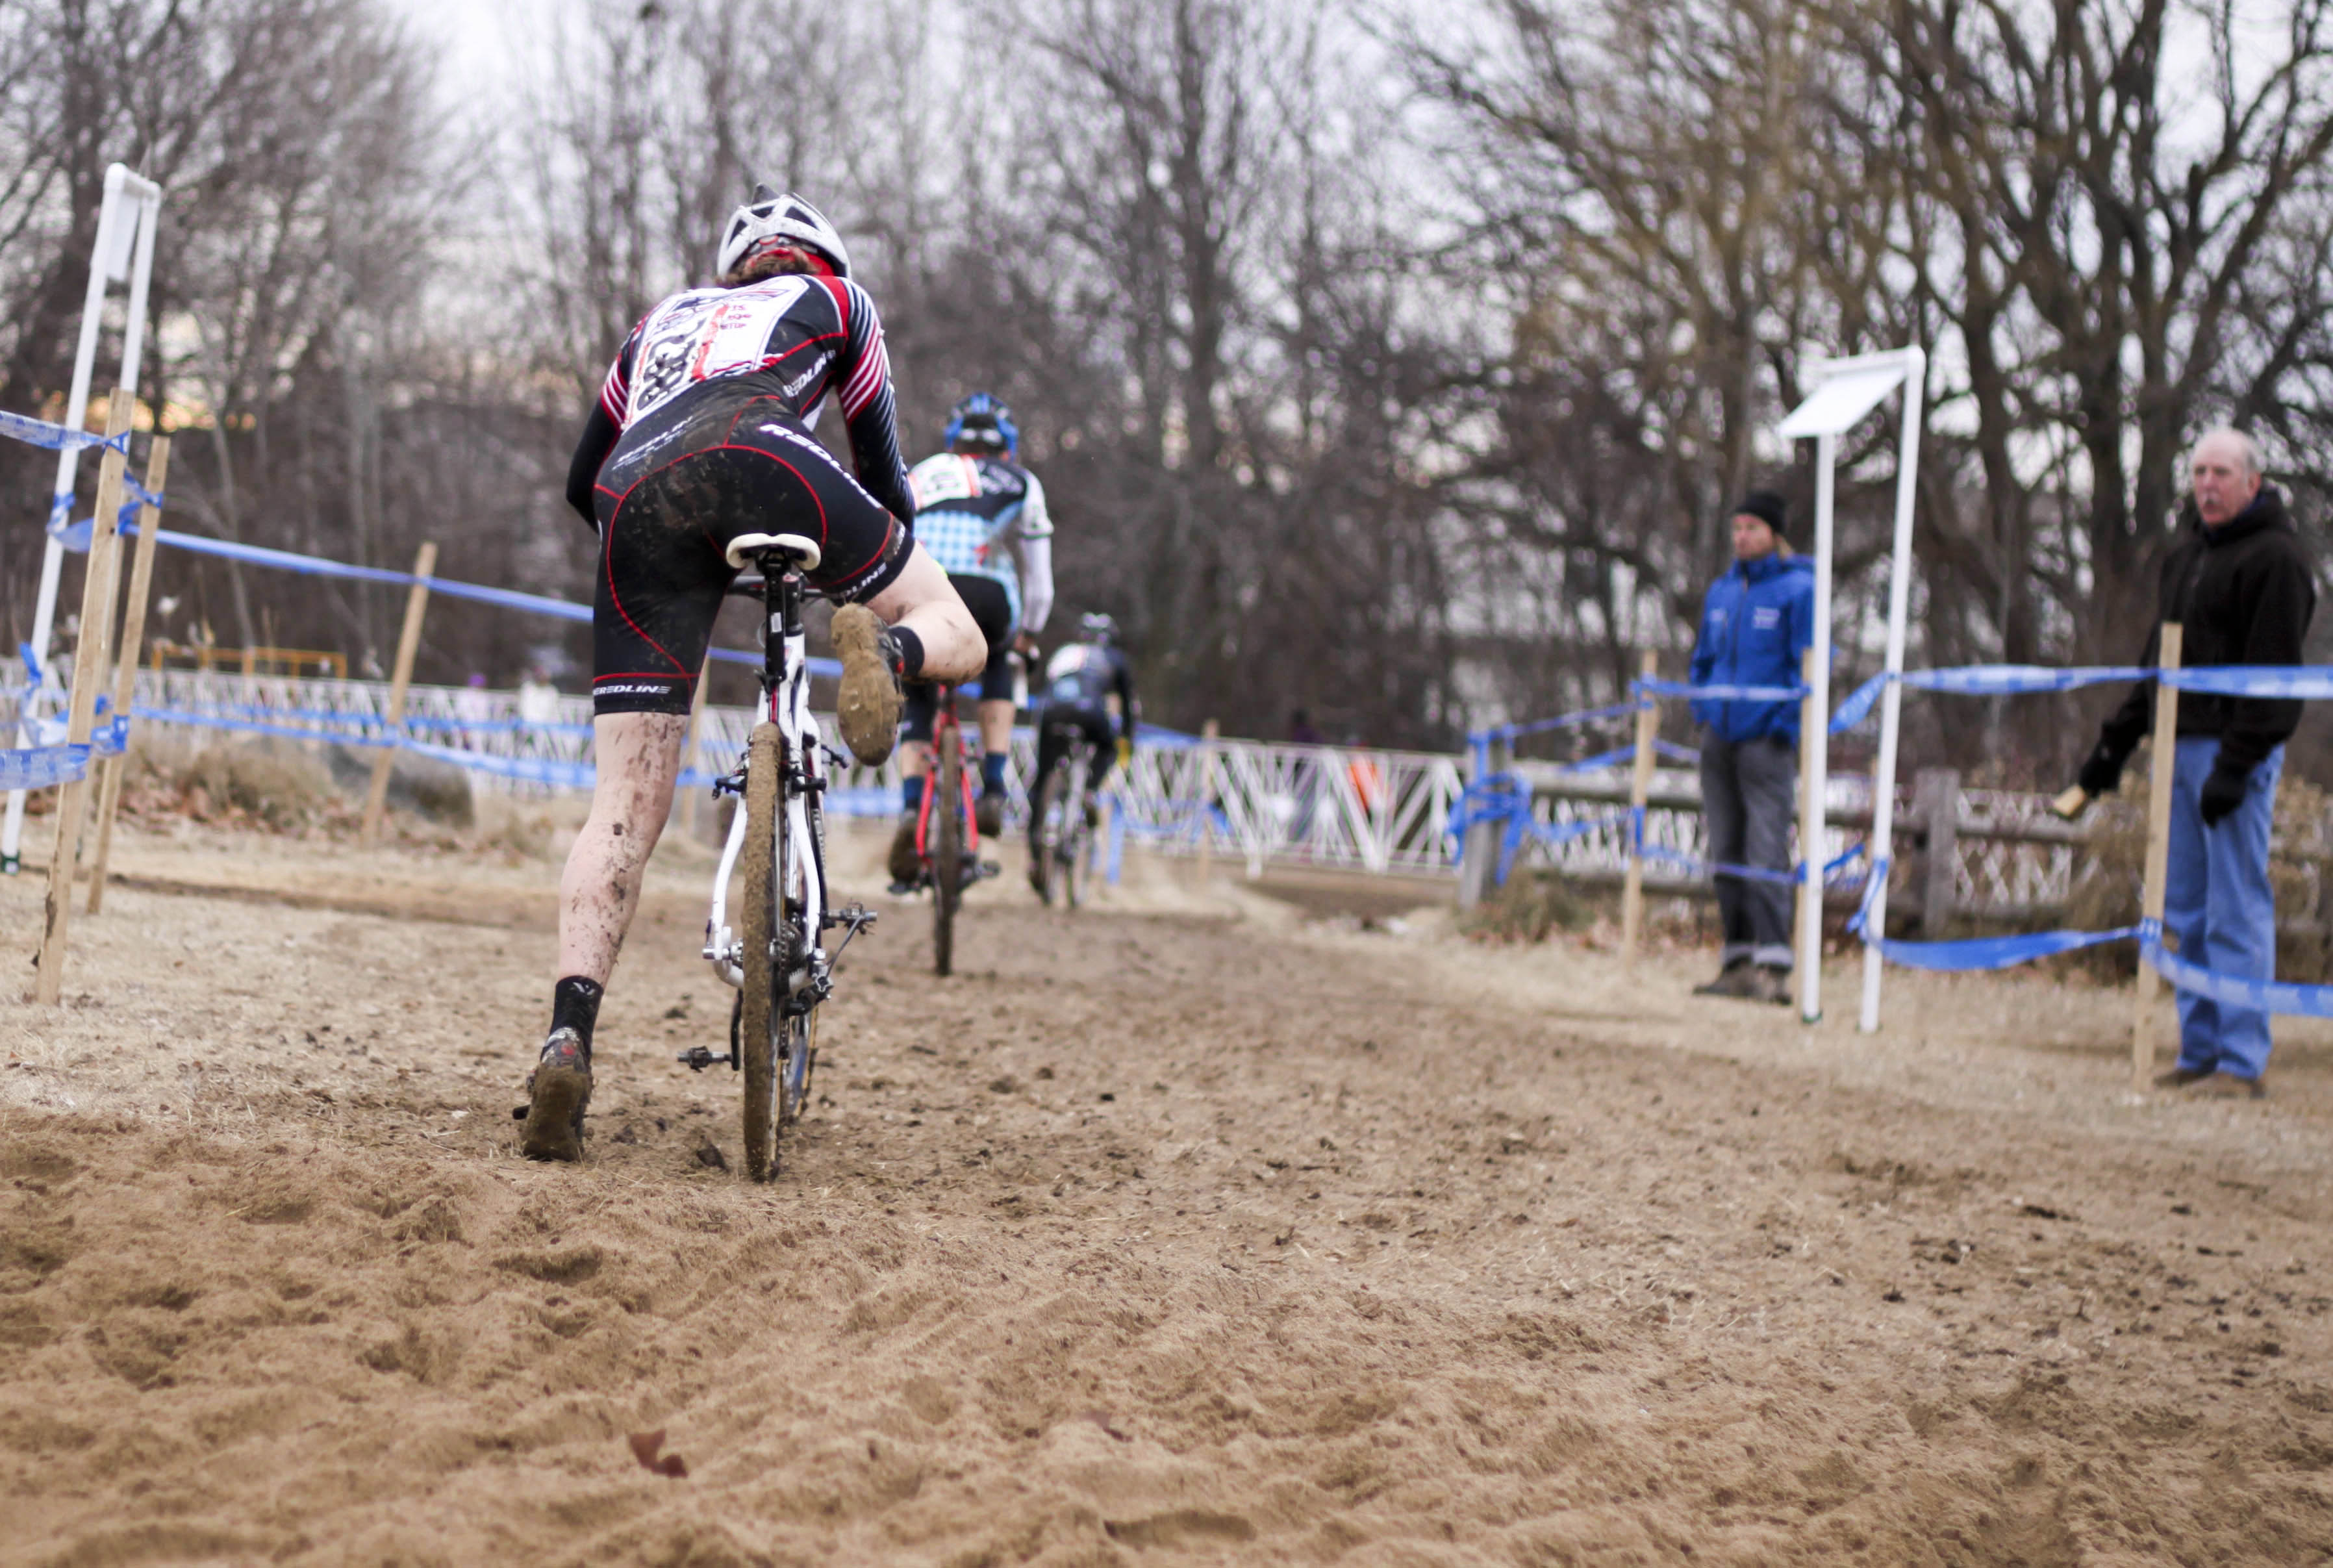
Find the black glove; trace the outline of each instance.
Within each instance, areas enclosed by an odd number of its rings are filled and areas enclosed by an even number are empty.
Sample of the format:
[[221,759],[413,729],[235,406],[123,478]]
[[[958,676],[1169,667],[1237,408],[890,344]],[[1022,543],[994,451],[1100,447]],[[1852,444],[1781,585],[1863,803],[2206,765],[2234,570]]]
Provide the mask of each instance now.
[[2076,782],[2087,795],[2096,799],[2109,794],[2117,788],[2123,768],[2123,759],[2117,755],[2108,742],[2102,740],[2081,765]]
[[2246,794],[2249,769],[2222,762],[2216,764],[2202,786],[2199,798],[2200,813],[2205,825],[2210,828],[2234,813],[2242,803]]

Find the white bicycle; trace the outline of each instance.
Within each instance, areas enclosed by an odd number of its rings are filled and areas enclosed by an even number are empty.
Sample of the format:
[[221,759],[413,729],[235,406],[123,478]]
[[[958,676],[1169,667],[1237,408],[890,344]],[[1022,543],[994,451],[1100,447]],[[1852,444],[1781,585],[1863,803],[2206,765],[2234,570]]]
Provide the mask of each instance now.
[[[805,577],[822,559],[818,545],[802,535],[747,534],[732,542],[725,553],[733,569],[756,563],[762,575],[735,580],[728,592],[762,600],[764,656],[758,717],[737,770],[715,783],[715,793],[741,796],[715,875],[704,956],[737,991],[726,1058],[699,1045],[678,1057],[697,1072],[724,1060],[743,1076],[744,1164],[750,1180],[767,1180],[778,1172],[780,1138],[797,1122],[808,1098],[816,1055],[816,1009],[830,992],[832,966],[849,942],[878,918],[857,903],[830,912],[825,878],[822,800],[830,753],[811,707],[802,605],[813,593]],[[728,888],[742,861],[739,926],[729,925]],[[830,953],[824,945],[827,933],[840,927],[845,934]]]

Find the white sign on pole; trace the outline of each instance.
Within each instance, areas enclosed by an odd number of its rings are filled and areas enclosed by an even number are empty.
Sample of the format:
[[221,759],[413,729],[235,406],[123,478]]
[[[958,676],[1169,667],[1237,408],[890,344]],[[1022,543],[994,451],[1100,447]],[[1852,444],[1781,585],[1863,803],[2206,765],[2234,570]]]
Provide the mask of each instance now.
[[[1820,362],[1809,368],[1817,388],[1783,420],[1779,432],[1787,439],[1818,440],[1817,555],[1813,685],[1817,712],[1828,715],[1834,475],[1837,441],[1900,386],[1904,393],[1885,669],[1892,678],[1902,670],[1908,612],[1912,534],[1925,361],[1922,349],[1906,349]],[[1827,774],[1824,746],[1816,746],[1810,821],[1802,823],[1801,858],[1805,893],[1800,945],[1801,1017],[1810,1024],[1819,1018],[1819,967]],[[1887,871],[1892,861],[1892,824],[1901,686],[1892,678],[1883,691],[1881,744],[1874,784],[1873,823],[1866,865],[1877,881],[1867,916],[1876,929],[1885,932]],[[1859,1029],[1867,1034],[1877,1029],[1882,959],[1876,947],[1866,945]]]
[[[117,163],[108,168],[63,424],[75,430],[84,427],[108,284],[127,278],[130,283],[119,385],[135,393],[139,385],[154,245],[162,188]],[[64,552],[59,534],[69,521],[80,452],[70,447],[61,453],[30,641],[35,658],[44,659],[52,630]],[[0,874],[15,875],[21,869],[21,843],[25,793],[9,792],[4,815],[0,815]],[[45,667],[36,685],[28,667],[16,746],[33,746],[35,723],[59,698]]]

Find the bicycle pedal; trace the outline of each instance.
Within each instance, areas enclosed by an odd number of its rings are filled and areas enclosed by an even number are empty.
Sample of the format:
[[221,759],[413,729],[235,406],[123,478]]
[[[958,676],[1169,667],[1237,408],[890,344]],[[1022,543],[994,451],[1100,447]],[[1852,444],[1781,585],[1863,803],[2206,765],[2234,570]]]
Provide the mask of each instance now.
[[695,1072],[700,1072],[708,1067],[718,1064],[733,1064],[730,1057],[725,1054],[716,1054],[699,1044],[677,1054],[677,1060]]
[[845,925],[855,931],[876,924],[879,917],[876,912],[868,910],[862,904],[854,902],[824,915],[821,923],[825,929]]

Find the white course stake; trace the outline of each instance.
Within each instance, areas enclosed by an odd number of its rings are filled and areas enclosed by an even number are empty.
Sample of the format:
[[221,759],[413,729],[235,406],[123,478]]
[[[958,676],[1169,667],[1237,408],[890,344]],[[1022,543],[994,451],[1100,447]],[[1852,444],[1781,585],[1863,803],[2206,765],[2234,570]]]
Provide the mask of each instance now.
[[[1797,961],[1800,970],[1799,1001],[1801,1022],[1811,1024],[1821,1017],[1822,864],[1827,836],[1827,736],[1819,736],[1815,744],[1806,749],[1804,808],[1799,828],[1803,896],[1800,904],[1802,922]],[[1826,430],[1818,437],[1818,460],[1811,659],[1807,661],[1808,705],[1820,724],[1828,724],[1830,657],[1836,434]]]
[[[83,429],[108,284],[127,279],[130,284],[120,374],[115,383],[137,396],[155,236],[162,188],[117,163],[108,168],[96,244],[93,250],[72,374],[62,422],[70,429]],[[53,533],[46,539],[30,643],[36,658],[44,659],[53,623],[64,549]],[[21,870],[20,850],[25,793],[9,792],[4,819],[0,821],[0,873],[14,875]],[[43,669],[43,689],[26,691],[16,744],[24,747],[36,743],[32,725],[46,705],[43,699],[52,686]],[[70,447],[61,453],[53,496],[72,495],[80,450]],[[53,523],[71,521],[52,514]]]
[[[1781,426],[1784,438],[1818,438],[1817,592],[1814,685],[1828,715],[1829,599],[1835,439],[1860,421],[1901,385],[1904,392],[1885,668],[1891,678],[1902,670],[1908,616],[1912,535],[1925,364],[1923,350],[1912,348],[1827,361],[1809,368],[1818,388]],[[1873,892],[1868,918],[1872,929],[1884,933],[1886,911],[1885,868],[1892,861],[1892,820],[1901,694],[1899,682],[1890,679],[1882,696],[1882,733],[1874,784],[1873,825],[1867,854],[1867,868],[1881,880]],[[1801,841],[1810,884],[1801,962],[1819,956],[1823,815],[1821,764],[1819,760],[1811,821],[1801,823]],[[1866,943],[1859,1028],[1867,1033],[1877,1031],[1883,961],[1877,948]],[[1819,976],[1811,971],[1802,990],[1802,1015],[1810,1022],[1819,1015]]]

